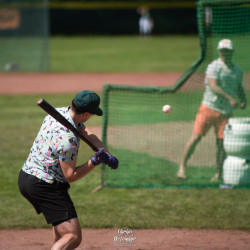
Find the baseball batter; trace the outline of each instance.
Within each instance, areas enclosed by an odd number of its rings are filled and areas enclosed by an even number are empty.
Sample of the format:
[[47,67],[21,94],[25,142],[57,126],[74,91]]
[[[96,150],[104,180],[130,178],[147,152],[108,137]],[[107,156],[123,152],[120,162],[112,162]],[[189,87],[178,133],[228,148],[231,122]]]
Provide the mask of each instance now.
[[49,115],[45,117],[40,130],[34,142],[29,155],[20,172],[18,182],[20,191],[25,198],[33,205],[38,214],[43,213],[48,224],[53,224],[53,232],[54,244],[52,249],[75,249],[81,242],[81,229],[74,205],[68,193],[70,187],[69,183],[76,181],[83,177],[101,163],[105,163],[113,169],[118,168],[118,162],[117,158],[107,152],[107,150],[103,144],[84,124],[94,115],[102,116],[102,111],[99,106],[100,102],[100,98],[95,92],[85,90],[78,93],[74,98],[70,106],[57,109],[64,117],[92,143],[100,150],[90,158],[90,160],[80,166],[76,167],[80,139],[72,132],[62,125]]

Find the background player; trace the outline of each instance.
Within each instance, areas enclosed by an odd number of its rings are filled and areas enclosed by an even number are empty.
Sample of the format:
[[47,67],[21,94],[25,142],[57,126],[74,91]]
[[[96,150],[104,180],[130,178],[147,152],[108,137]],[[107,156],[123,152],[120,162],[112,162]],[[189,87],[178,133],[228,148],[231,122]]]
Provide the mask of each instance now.
[[140,14],[139,23],[139,32],[141,36],[145,38],[149,38],[152,32],[153,26],[154,28],[154,23],[153,19],[150,14],[149,9],[148,7],[144,6],[137,8],[137,12]]
[[232,62],[233,48],[233,44],[231,40],[227,39],[223,39],[218,44],[219,58],[208,65],[205,78],[205,91],[203,97],[202,103],[197,113],[192,134],[191,137],[187,143],[183,154],[177,175],[180,178],[186,179],[185,170],[188,160],[193,153],[197,144],[213,125],[214,126],[216,135],[216,141],[217,151],[216,155],[217,171],[215,175],[210,181],[217,181],[221,176],[222,168],[225,157],[225,152],[223,146],[223,137],[224,139],[223,131],[229,117],[232,116],[232,109],[238,105],[236,98],[237,95],[240,100],[240,108],[245,108],[246,104],[246,99],[244,90],[242,86],[242,82],[243,74],[240,68]]

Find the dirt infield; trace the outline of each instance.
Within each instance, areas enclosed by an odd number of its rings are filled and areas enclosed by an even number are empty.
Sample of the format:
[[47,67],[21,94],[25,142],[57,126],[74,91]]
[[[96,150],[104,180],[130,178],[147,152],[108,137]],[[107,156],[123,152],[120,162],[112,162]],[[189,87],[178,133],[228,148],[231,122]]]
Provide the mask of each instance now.
[[122,74],[114,73],[101,73],[95,74],[91,73],[87,74],[56,74],[58,73],[45,74],[33,73],[35,74],[21,73],[13,73],[11,74],[0,74],[0,94],[18,94],[51,93],[64,93],[77,92],[86,89],[94,91],[101,91],[104,84],[114,84],[146,86],[159,86],[163,87],[170,86],[182,75],[179,73],[138,73],[132,74],[126,73]]
[[[83,240],[78,250],[107,250],[111,249],[118,250],[126,250],[130,249],[143,250],[194,250],[194,249],[201,250],[245,250],[249,249],[250,238],[250,234],[244,231],[224,230],[204,230],[182,229],[158,229],[132,230],[132,236],[126,236],[133,240],[123,243],[118,243],[116,238],[118,229],[82,229]],[[0,231],[0,250],[43,250],[50,249],[53,243],[52,240],[52,229],[31,229],[29,230],[10,230]]]
[[[133,230],[133,237],[130,235],[126,237],[131,241],[119,242],[119,229],[83,229],[83,241],[81,245],[78,249],[92,250],[119,249],[125,250],[130,249],[166,250],[164,249],[175,250],[182,249],[189,250],[198,249],[205,250],[209,249],[220,250],[224,249],[231,250],[245,250],[250,249],[250,232],[235,230],[204,230],[182,229],[157,229]],[[158,86],[166,87],[172,85],[180,77],[180,73],[159,73],[117,74],[40,74],[36,74],[15,73],[11,74],[0,74],[0,94],[23,94],[46,93],[65,93],[76,92],[85,89],[89,89],[95,91],[101,91],[104,83],[131,85]],[[0,230],[0,249],[17,250],[41,250],[50,249],[52,242],[52,229],[30,229],[28,230]]]

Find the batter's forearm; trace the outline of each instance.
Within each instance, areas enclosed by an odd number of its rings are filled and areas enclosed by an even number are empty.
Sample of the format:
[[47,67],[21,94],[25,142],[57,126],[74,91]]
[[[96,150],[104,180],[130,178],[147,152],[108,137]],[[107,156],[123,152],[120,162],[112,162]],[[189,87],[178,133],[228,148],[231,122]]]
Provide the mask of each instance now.
[[67,177],[67,181],[71,183],[72,182],[74,182],[80,179],[86,175],[96,167],[92,164],[91,160],[87,161],[89,162],[84,163],[84,164],[77,167],[76,167],[74,172],[68,179]]
[[81,131],[84,136],[94,145],[98,148],[104,148],[107,153],[108,151],[108,150],[103,143],[98,137],[96,134],[92,133],[90,129],[86,127],[84,128],[82,128]]
[[88,137],[91,142],[98,148],[104,148],[106,152],[107,151],[108,152],[107,148],[105,146],[101,140],[94,134],[90,134],[92,135],[88,135],[90,136]]

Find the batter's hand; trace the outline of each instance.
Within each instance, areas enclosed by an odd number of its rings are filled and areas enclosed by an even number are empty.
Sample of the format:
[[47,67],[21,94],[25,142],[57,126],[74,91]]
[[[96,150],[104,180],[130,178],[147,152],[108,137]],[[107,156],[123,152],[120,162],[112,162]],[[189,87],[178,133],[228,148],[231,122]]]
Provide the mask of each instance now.
[[99,148],[99,150],[96,154],[92,156],[90,160],[91,160],[92,164],[96,166],[100,164],[101,163],[103,163],[107,165],[113,169],[114,169],[118,168],[119,162],[117,158],[110,154],[104,151],[104,148]]
[[100,148],[97,150],[99,150],[96,154],[92,156],[90,160],[91,160],[92,164],[96,166],[100,164],[101,163],[105,163],[109,160],[109,156],[108,155],[104,150],[104,148]]
[[108,157],[109,157],[107,162],[105,163],[110,167],[112,168],[110,169],[117,169],[119,164],[119,163],[118,159],[114,156],[108,153],[107,152]]

